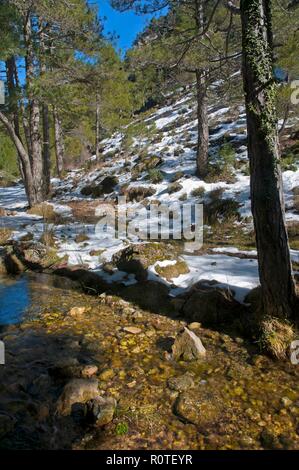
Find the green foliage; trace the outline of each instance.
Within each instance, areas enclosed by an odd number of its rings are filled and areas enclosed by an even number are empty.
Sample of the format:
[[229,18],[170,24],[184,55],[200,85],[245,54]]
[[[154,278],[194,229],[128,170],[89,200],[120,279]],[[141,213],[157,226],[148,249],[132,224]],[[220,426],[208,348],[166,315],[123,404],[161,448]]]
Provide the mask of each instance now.
[[233,147],[230,143],[226,143],[221,146],[221,147],[219,151],[220,163],[220,165],[224,168],[226,168],[234,165],[235,159],[235,151]]
[[124,423],[118,423],[115,430],[117,436],[123,436],[127,434],[129,430],[129,427],[127,423],[123,422]]
[[156,169],[150,169],[148,172],[148,178],[152,184],[157,184],[163,181],[163,176],[160,170]]

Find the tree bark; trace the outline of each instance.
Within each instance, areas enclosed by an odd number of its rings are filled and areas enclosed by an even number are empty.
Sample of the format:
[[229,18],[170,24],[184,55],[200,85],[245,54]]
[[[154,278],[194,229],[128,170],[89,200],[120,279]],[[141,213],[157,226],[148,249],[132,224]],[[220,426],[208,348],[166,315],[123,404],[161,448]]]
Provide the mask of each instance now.
[[243,45],[243,78],[246,104],[251,183],[251,198],[256,237],[262,297],[262,307],[265,314],[281,318],[291,318],[295,313],[296,298],[285,219],[282,180],[278,134],[277,116],[275,107],[276,87],[272,74],[272,66],[273,56],[272,52],[271,6],[269,0],[241,0],[241,10]]
[[201,71],[197,71],[196,74],[197,100],[198,133],[197,152],[196,158],[197,164],[197,174],[200,178],[204,179],[208,172],[208,161],[209,139],[208,111],[207,85],[206,84],[205,73]]
[[54,121],[55,141],[56,163],[57,173],[59,177],[61,177],[64,169],[64,154],[65,150],[64,143],[64,139],[62,125],[58,110],[56,106],[54,106],[53,111]]
[[96,130],[95,145],[96,157],[98,161],[100,157],[99,147],[100,145],[100,100],[99,95],[97,92],[96,99]]
[[[43,161],[43,192],[45,197],[49,196],[50,188],[51,167],[50,148],[50,140],[49,117],[49,108],[47,103],[43,103],[42,107],[43,135],[43,155],[42,153]],[[41,75],[45,74],[47,69],[44,54],[45,56],[46,51],[45,36],[43,31],[40,35],[40,46],[41,54],[40,63]],[[43,28],[43,23],[40,24],[41,28]]]
[[[207,71],[203,69],[198,69],[196,72],[196,83],[197,105],[198,129],[197,152],[196,156],[197,166],[197,173],[198,177],[204,179],[208,172],[208,161],[209,139],[208,112],[207,82]],[[199,35],[203,33],[205,26],[205,0],[196,0],[194,5],[196,28]]]
[[32,176],[32,172],[30,158],[16,132],[14,126],[4,114],[0,110],[0,120],[4,125],[16,148],[21,162],[24,175],[24,184],[28,200],[30,207],[40,202],[36,197],[36,193]]
[[30,131],[31,163],[33,184],[35,193],[35,200],[39,203],[43,202],[46,198],[44,180],[44,169],[42,151],[42,143],[40,131],[40,109],[39,102],[34,95],[32,88],[35,75],[35,57],[32,33],[31,17],[29,13],[24,20],[24,38],[26,46],[26,55],[25,59],[26,69],[26,81],[28,92],[29,123]]

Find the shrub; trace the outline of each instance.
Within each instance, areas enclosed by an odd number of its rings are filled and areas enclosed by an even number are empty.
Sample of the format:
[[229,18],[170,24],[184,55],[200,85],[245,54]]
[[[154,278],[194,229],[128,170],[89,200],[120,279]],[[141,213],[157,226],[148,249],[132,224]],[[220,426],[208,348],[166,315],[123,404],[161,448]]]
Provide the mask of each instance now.
[[160,170],[156,169],[150,169],[148,172],[148,179],[152,182],[150,183],[156,184],[161,183],[159,182],[163,181],[163,176]]
[[192,190],[191,195],[193,197],[198,197],[202,198],[205,194],[205,188],[201,187],[199,187]]
[[224,143],[221,147],[219,151],[219,154],[220,160],[222,167],[233,166],[235,161],[235,151],[233,146],[229,143]]
[[205,205],[204,211],[204,215],[205,223],[209,225],[212,225],[216,223],[226,222],[240,219],[240,215],[238,211],[240,204],[236,201],[232,199],[214,199],[209,204]]
[[168,187],[167,190],[169,194],[170,194],[180,191],[182,188],[183,190],[183,186],[177,182],[173,182],[175,183],[171,183]]

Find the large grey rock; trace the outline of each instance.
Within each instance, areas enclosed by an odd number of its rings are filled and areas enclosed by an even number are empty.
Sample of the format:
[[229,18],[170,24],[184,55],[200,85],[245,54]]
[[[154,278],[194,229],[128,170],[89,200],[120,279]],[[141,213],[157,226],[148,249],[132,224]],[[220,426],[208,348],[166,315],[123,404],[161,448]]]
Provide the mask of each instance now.
[[190,361],[205,357],[206,355],[206,350],[203,345],[200,339],[196,334],[185,327],[183,331],[178,335],[172,347],[172,353],[173,359],[178,360],[182,359],[186,361]]
[[65,385],[64,389],[57,402],[57,411],[60,415],[65,416],[71,414],[72,406],[76,403],[85,403],[99,396],[98,384],[98,380],[94,379],[73,379]]

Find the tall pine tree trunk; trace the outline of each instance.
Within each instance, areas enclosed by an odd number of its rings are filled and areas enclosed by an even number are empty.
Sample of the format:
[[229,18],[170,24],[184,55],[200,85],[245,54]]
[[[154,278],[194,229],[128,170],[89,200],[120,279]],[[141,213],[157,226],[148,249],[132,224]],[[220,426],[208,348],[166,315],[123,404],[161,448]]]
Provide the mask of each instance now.
[[209,139],[208,111],[207,88],[205,74],[201,71],[197,71],[196,74],[197,100],[198,133],[197,152],[197,174],[200,178],[204,179],[208,172],[208,161]]
[[[198,129],[197,152],[196,158],[197,164],[197,174],[200,178],[204,179],[208,172],[208,161],[209,139],[208,112],[207,82],[207,77],[206,70],[202,69],[198,69],[196,72],[196,84],[197,106]],[[203,34],[205,26],[205,0],[194,0],[194,17],[196,24],[196,28],[199,35]]]
[[64,139],[62,125],[58,110],[56,106],[54,106],[53,111],[54,121],[55,141],[56,163],[57,173],[59,177],[61,177],[64,169],[64,153],[65,149],[64,144]]
[[295,313],[296,296],[290,256],[288,239],[285,222],[284,205],[277,122],[275,106],[276,88],[272,73],[272,47],[271,6],[269,0],[241,0],[241,11],[243,43],[243,75],[246,104],[248,135],[248,149],[250,161],[252,211],[255,225],[263,308],[265,314],[281,318],[291,318]]
[[[43,164],[43,188],[44,198],[48,197],[50,190],[51,165],[50,150],[50,137],[49,114],[49,108],[47,103],[43,103],[42,108],[42,115],[43,143],[43,148],[42,152]],[[40,67],[41,75],[45,74],[47,70],[45,59],[46,51],[45,36],[44,32],[41,32],[40,37],[40,50],[41,48]],[[39,28],[43,29],[44,25],[42,21]]]
[[24,36],[26,48],[26,55],[25,59],[26,71],[26,81],[28,92],[29,125],[30,131],[30,155],[32,175],[32,189],[35,193],[34,199],[36,204],[43,202],[46,198],[44,180],[44,170],[42,150],[42,142],[40,130],[41,119],[39,102],[32,89],[35,76],[35,56],[32,33],[31,17],[29,13],[24,20]]
[[99,95],[97,92],[96,99],[96,127],[95,146],[96,155],[97,161],[100,157],[99,147],[100,145],[100,100]]

